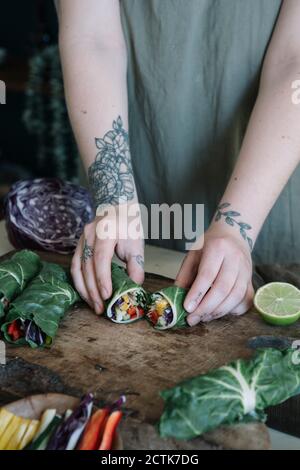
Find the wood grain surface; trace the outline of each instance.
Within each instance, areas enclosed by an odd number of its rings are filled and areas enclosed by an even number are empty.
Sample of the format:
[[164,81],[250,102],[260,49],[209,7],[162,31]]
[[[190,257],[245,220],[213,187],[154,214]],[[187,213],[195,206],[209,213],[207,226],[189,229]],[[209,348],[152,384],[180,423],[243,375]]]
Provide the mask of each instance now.
[[[16,348],[12,346],[7,347],[8,365],[0,367],[0,400],[7,401],[36,393],[52,392],[63,393],[79,396],[88,391],[93,391],[100,402],[114,400],[121,394],[125,393],[127,397],[127,425],[124,441],[125,448],[209,448],[213,446],[229,448],[268,448],[269,443],[267,430],[264,425],[259,424],[237,427],[225,428],[189,443],[178,444],[173,441],[163,441],[158,438],[152,425],[158,420],[162,410],[163,403],[159,396],[159,390],[173,386],[182,380],[208,371],[235,359],[248,357],[253,353],[247,346],[247,340],[253,336],[264,335],[297,336],[299,332],[299,324],[285,328],[268,326],[252,311],[242,317],[229,317],[189,329],[162,332],[156,331],[146,321],[142,320],[130,325],[118,325],[102,317],[98,317],[83,303],[74,307],[66,316],[61,325],[57,336],[51,349],[33,350],[28,347]],[[144,286],[151,291],[168,285],[173,281],[148,273]],[[43,259],[68,266],[70,261],[68,257],[42,253]]]

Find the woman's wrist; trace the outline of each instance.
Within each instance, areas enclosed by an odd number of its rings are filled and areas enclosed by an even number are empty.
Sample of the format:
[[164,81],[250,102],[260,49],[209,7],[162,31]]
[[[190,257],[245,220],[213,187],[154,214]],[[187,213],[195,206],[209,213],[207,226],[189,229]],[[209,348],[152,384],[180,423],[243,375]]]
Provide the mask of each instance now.
[[234,238],[248,249],[250,253],[252,252],[256,238],[256,234],[253,228],[250,223],[246,222],[245,219],[239,211],[234,210],[230,203],[223,202],[219,205],[215,214],[208,229],[208,233],[215,236],[222,236]]

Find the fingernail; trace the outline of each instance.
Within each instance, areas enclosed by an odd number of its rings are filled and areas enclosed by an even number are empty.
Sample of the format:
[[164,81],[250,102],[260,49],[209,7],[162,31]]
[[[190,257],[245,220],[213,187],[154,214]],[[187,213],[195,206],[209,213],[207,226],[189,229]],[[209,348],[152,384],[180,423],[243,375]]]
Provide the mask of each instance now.
[[191,313],[195,310],[197,306],[197,302],[194,300],[192,301],[190,301],[187,306],[186,309],[187,311]]
[[194,326],[199,323],[200,319],[197,315],[192,315],[187,318],[188,323],[190,326]]
[[102,299],[105,300],[106,300],[110,297],[109,296],[107,289],[105,287],[101,287],[100,291]]
[[95,302],[94,307],[95,307],[95,311],[99,316],[101,313],[101,305],[99,303]]

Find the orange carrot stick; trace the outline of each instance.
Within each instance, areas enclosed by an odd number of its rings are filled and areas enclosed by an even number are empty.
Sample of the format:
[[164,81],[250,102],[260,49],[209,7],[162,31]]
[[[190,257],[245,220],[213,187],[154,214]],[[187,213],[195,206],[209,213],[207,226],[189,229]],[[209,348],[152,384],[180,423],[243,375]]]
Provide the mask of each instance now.
[[96,411],[92,416],[89,421],[85,429],[83,436],[77,449],[80,450],[96,450],[99,448],[105,428],[106,421],[109,414],[109,408],[105,408]]
[[107,420],[101,444],[99,448],[99,450],[111,450],[112,448],[113,442],[116,432],[116,430],[118,426],[123,414],[122,412],[118,410],[111,413]]

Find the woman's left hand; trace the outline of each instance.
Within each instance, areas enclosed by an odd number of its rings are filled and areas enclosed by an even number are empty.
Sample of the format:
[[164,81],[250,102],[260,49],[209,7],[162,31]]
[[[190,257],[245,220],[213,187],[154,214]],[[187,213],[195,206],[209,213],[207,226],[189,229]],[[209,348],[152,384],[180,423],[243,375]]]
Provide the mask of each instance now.
[[252,306],[254,291],[252,284],[252,262],[250,250],[241,236],[230,228],[218,226],[214,226],[205,233],[203,247],[198,250],[192,250],[186,255],[175,282],[180,287],[190,288],[183,305],[189,314],[187,320],[190,326],[194,326],[201,321],[206,322],[222,317],[230,313],[236,315],[244,314]]

